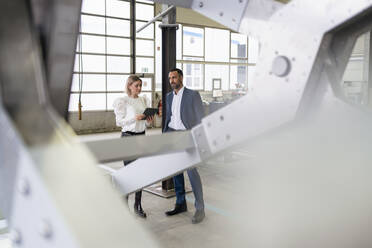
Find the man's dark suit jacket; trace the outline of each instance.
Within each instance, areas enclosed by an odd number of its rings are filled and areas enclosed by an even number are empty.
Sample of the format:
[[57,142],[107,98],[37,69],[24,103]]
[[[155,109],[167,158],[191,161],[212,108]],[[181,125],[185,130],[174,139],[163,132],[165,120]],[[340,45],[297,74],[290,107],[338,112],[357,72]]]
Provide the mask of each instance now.
[[[186,129],[190,129],[196,125],[200,123],[204,115],[204,111],[201,98],[199,92],[192,90],[188,89],[185,87],[183,92],[180,109],[181,119]],[[166,114],[165,127],[163,128],[163,132],[167,131],[169,127],[168,126],[171,119],[172,109],[172,103],[174,94],[173,91],[166,94]]]

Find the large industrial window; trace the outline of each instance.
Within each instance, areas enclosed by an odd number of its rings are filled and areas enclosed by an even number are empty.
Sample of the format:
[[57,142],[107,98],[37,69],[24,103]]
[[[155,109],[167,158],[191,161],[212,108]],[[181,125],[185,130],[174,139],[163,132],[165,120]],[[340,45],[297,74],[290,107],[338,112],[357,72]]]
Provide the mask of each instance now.
[[370,83],[370,70],[371,66],[370,57],[371,50],[370,49],[370,44],[371,32],[363,33],[356,41],[352,53],[350,57],[341,82],[341,88],[343,92],[343,99],[345,99],[349,102],[356,105],[360,105],[365,107],[372,108],[371,95],[372,91]]
[[[182,24],[177,32],[177,65],[184,70],[184,86],[194,89],[207,92],[216,90],[229,91],[240,91],[244,93],[247,91],[248,83],[252,77],[257,59],[258,55],[258,42],[246,35],[235,33],[225,29],[212,28],[197,26],[188,26]],[[157,89],[160,89],[161,80],[157,78]],[[161,38],[157,38],[157,47],[160,47]],[[157,64],[161,63],[157,60]]]
[[[134,72],[131,66],[133,62],[132,53],[130,25],[132,19],[135,23],[136,29],[154,17],[154,4],[150,1],[136,1],[135,6],[135,10],[131,14],[130,2],[125,0],[83,0],[81,15],[81,25],[80,34],[77,46],[70,100],[69,111],[78,111],[78,106],[79,96],[81,97],[82,111],[97,110],[102,111],[111,110],[114,99],[123,94],[125,82],[129,74]],[[135,73],[142,73],[146,75],[150,75],[154,73],[154,23],[136,35],[135,64]],[[152,100],[153,82],[153,76],[143,77],[143,92]],[[135,12],[135,20],[133,18]]]

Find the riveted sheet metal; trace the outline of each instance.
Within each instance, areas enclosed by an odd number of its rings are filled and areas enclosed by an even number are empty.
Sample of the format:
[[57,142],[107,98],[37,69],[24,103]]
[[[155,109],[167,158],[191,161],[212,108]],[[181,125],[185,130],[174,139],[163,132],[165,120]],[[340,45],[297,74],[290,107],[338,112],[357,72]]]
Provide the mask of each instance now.
[[164,179],[180,173],[200,163],[201,161],[198,151],[194,148],[186,151],[182,151],[137,159],[129,165],[122,168],[112,174],[115,183],[122,194],[125,195],[129,194],[147,186],[151,185]]
[[191,8],[194,10],[222,24],[234,30],[238,30],[238,28],[245,12],[247,6],[250,1],[246,0],[241,0],[229,1],[228,5],[225,1],[203,0],[193,0]]
[[[63,218],[57,210],[57,207],[50,196],[47,187],[41,177],[26,147],[21,140],[4,109],[0,105],[0,135],[3,139],[0,139],[0,207],[8,221],[11,233],[17,234],[17,238],[13,240],[14,244],[23,247],[79,247],[71,230],[67,226]],[[39,227],[44,221],[50,225],[46,236],[41,235]]]
[[95,141],[90,141],[85,143],[99,162],[108,162],[122,160],[132,160],[141,157],[162,154],[172,152],[185,150],[194,148],[194,142],[190,131],[186,131],[182,132],[177,132],[165,133],[160,135],[138,136],[127,137],[124,139],[119,138]]
[[[260,53],[253,80],[249,84],[249,91],[247,95],[225,107],[204,118],[202,122],[205,128],[206,134],[212,153],[225,149],[233,145],[289,122],[295,119],[306,87],[310,76],[313,72],[314,62],[321,63],[321,67],[325,67],[325,59],[316,60],[325,33],[368,8],[369,4],[364,1],[358,1],[357,8],[350,2],[343,2],[327,1],[325,4],[314,6],[312,1],[293,1],[275,12],[266,23],[260,23],[264,26],[257,35],[260,41]],[[279,57],[283,57],[290,64],[285,76],[277,76],[274,72],[275,60]],[[245,24],[240,27],[241,32],[249,33],[251,29],[245,30]],[[254,20],[247,11],[247,19]],[[336,10],[331,9],[332,5],[337,5]],[[271,41],[275,36],[275,42]],[[336,97],[332,95],[327,97]],[[318,83],[313,81],[310,83]]]
[[212,155],[211,151],[206,134],[205,129],[205,125],[201,124],[199,124],[192,129],[192,133],[194,142],[202,160],[204,160],[208,158]]

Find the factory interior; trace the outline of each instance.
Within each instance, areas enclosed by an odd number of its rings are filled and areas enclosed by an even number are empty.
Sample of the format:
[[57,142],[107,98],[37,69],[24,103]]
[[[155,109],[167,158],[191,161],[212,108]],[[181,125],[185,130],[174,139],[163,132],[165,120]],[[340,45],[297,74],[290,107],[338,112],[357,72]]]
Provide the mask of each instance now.
[[[0,136],[0,248],[26,247],[33,248],[51,247],[76,248],[162,247],[166,248],[223,247],[285,248],[294,247],[372,247],[371,228],[372,184],[369,176],[372,172],[372,62],[372,2],[363,0],[349,1],[326,0],[316,4],[309,0],[153,0],[13,0],[0,2]],[[133,124],[120,124],[118,100],[132,101],[130,83],[133,76],[141,82],[139,94],[134,99],[148,99],[145,108],[156,109],[157,113],[134,121],[135,129],[124,129]],[[173,72],[182,79],[183,89],[200,94],[202,119],[190,127],[184,122],[183,108],[193,108],[193,103],[176,102],[178,90],[170,78]],[[174,175],[184,174],[185,203],[178,204],[177,182]],[[198,207],[199,198],[191,171],[201,176],[203,208]],[[188,206],[173,215],[167,212],[180,206]],[[186,91],[181,91],[181,100],[186,99]],[[147,125],[138,132],[139,122]]]

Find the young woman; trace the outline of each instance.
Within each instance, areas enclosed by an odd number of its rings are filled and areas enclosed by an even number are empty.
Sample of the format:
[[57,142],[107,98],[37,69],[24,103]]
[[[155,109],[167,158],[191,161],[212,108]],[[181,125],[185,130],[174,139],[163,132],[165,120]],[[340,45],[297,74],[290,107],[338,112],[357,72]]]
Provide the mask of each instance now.
[[[122,127],[122,132],[121,137],[124,137],[136,135],[144,135],[145,133],[146,126],[150,124],[153,118],[149,117],[145,120],[143,120],[145,116],[143,113],[146,108],[150,106],[150,100],[145,96],[138,96],[141,92],[142,85],[142,81],[138,76],[132,75],[128,77],[125,88],[126,90],[127,96],[121,97],[116,99],[113,104],[114,110],[116,117],[116,125]],[[134,210],[136,214],[146,219],[146,214],[143,210],[141,205],[141,201],[142,191],[135,192],[135,197]],[[134,161],[132,160],[130,161],[124,161],[124,167],[130,163]]]

